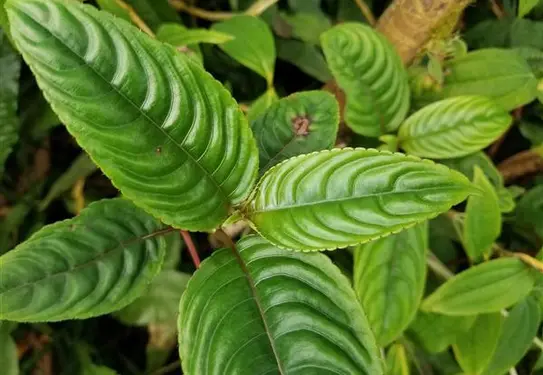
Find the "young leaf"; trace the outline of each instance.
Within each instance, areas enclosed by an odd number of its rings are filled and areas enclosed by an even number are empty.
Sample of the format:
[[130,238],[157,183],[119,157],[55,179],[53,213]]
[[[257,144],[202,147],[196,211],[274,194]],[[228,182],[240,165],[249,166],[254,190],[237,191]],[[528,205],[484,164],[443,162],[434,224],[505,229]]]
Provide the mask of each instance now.
[[154,278],[146,292],[130,304],[114,314],[123,322],[129,325],[145,326],[151,324],[175,324],[178,314],[179,300],[190,278],[190,275],[173,270],[164,270]]
[[274,104],[251,124],[252,129],[259,149],[259,156],[260,174],[276,164],[286,159],[297,155],[330,148],[334,145],[339,122],[339,106],[333,95],[322,91],[298,92],[280,100]]
[[241,64],[254,71],[266,79],[269,86],[273,85],[273,80],[276,55],[273,35],[267,24],[259,18],[246,15],[240,15],[213,25],[211,29],[231,35],[234,39],[218,46],[226,52],[226,53]]
[[320,81],[325,83],[333,79],[325,60],[320,50],[316,46],[296,40],[289,40],[277,39],[276,42],[278,58],[289,62],[299,68],[303,72]]
[[393,233],[437,215],[465,199],[472,190],[471,184],[462,174],[430,161],[397,153],[382,152],[370,149],[354,149],[344,148],[298,156],[290,159],[270,169],[262,178],[251,199],[244,209],[245,215],[253,227],[264,237],[277,246],[289,249],[309,251],[332,249],[364,243]]
[[534,271],[519,259],[515,258],[501,258],[478,265],[460,273],[449,280],[423,301],[421,308],[426,311],[450,315],[468,315],[497,312],[514,304],[522,299],[530,293],[535,281]]
[[59,0],[8,0],[7,7],[13,30],[13,36],[53,108],[79,143],[125,196],[168,224],[191,230],[212,230],[226,218],[233,204],[243,201],[251,189],[257,173],[258,164],[256,147],[245,118],[228,92],[208,74],[188,58],[176,52],[173,48],[152,39],[123,21],[87,5]]
[[353,23],[346,23],[336,26],[322,34],[321,40],[324,53],[330,68],[340,87],[345,91],[347,98],[345,113],[346,124],[356,132],[365,136],[376,137],[384,133],[395,131],[404,119],[408,111],[410,98],[407,74],[400,58],[391,44],[381,35],[369,26]]
[[483,149],[503,134],[511,123],[512,119],[508,113],[488,98],[481,96],[459,96],[430,104],[409,117],[401,126],[398,134],[400,146],[409,154],[436,159],[446,159],[464,156]]
[[459,335],[469,330],[472,326],[475,320],[475,316],[449,316],[440,314],[430,313],[419,311],[415,319],[409,328],[409,333],[413,335],[418,343],[427,351],[431,353],[436,353],[444,351],[447,347],[454,343]]
[[29,239],[0,258],[0,319],[29,322],[83,319],[112,312],[125,306],[139,296],[144,288],[159,271],[164,257],[165,241],[159,236],[170,230],[127,200],[121,199],[112,199],[93,203],[74,218],[43,227]]
[[478,316],[473,324],[471,329],[464,333],[458,335],[456,342],[453,346],[454,353],[457,360],[466,374],[475,375],[482,374],[488,365],[497,347],[501,331],[503,319],[500,312],[489,314],[482,314]]
[[217,251],[209,258],[204,261],[189,283],[180,303],[179,332],[179,349],[184,373],[204,375],[217,373],[230,374],[271,374],[332,373],[370,375],[383,375],[383,369],[374,337],[348,281],[326,256],[317,253],[303,254],[276,248],[258,236],[247,236],[239,242],[236,250],[225,249]]
[[227,42],[235,38],[232,35],[213,30],[198,28],[194,28],[188,29],[179,24],[162,24],[157,32],[157,39],[164,41],[177,47],[195,44],[204,43],[219,44]]
[[488,256],[494,242],[499,237],[501,230],[501,215],[498,198],[494,188],[480,168],[475,165],[474,172],[474,184],[480,188],[483,194],[469,196],[468,198],[463,229],[464,231],[464,246],[467,254],[472,261],[476,262],[481,260],[484,256]]
[[20,60],[16,52],[11,46],[6,33],[0,28],[0,126],[0,144],[2,145],[0,149],[0,180],[3,174],[5,162],[12,150],[13,145],[17,142],[18,138],[19,122],[17,115],[17,103],[19,88]]
[[410,375],[409,365],[408,361],[405,347],[399,343],[394,343],[390,348],[387,353],[386,360],[386,375]]
[[354,253],[354,288],[358,298],[368,318],[371,327],[376,336],[379,346],[385,347],[400,335],[414,318],[423,295],[426,276],[426,250],[428,246],[428,228],[426,222],[396,234],[359,246]]
[[0,367],[2,371],[2,375],[19,375],[19,363],[17,347],[15,342],[10,334],[9,323],[0,321]]
[[513,308],[504,322],[498,344],[493,357],[484,375],[493,375],[506,373],[509,368],[513,367],[519,362],[529,349],[533,339],[537,334],[540,323],[540,308],[537,302],[532,298],[528,297]]

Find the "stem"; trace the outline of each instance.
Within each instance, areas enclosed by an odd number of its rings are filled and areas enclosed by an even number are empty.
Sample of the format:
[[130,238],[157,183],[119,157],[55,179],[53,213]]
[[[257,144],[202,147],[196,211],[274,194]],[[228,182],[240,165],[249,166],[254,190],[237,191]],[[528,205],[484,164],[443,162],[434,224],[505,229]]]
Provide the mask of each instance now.
[[123,0],[116,0],[117,4],[128,12],[130,18],[136,26],[137,26],[143,31],[150,36],[154,38],[155,36],[154,32],[150,29],[148,25],[146,24],[132,7]]
[[454,273],[447,268],[437,257],[433,252],[429,251],[426,260],[429,267],[435,274],[441,277],[446,280],[451,279],[454,275]]
[[220,228],[215,231],[215,235],[218,240],[225,246],[235,251],[236,247],[235,243],[233,241],[230,236],[221,229]]
[[377,22],[371,10],[365,2],[364,0],[354,0],[356,4],[359,8],[366,19],[371,26],[374,27],[377,23]]
[[509,370],[509,375],[518,375],[518,374],[515,368],[514,367]]
[[201,262],[199,257],[198,252],[191,237],[189,232],[184,230],[180,230],[180,233],[184,241],[187,246],[188,251],[194,264],[197,269],[200,267]]
[[494,14],[498,19],[502,19],[505,15],[504,11],[502,9],[499,5],[495,0],[490,0],[491,8],[491,9]]
[[280,0],[261,0],[256,2],[248,8],[245,12],[245,14],[254,16],[258,16],[264,12],[266,10],[278,2]]
[[211,21],[219,21],[228,19],[234,16],[242,13],[227,12],[215,11],[209,11],[199,8],[191,6],[187,4],[182,0],[169,0],[170,5],[179,11],[182,11],[196,17]]

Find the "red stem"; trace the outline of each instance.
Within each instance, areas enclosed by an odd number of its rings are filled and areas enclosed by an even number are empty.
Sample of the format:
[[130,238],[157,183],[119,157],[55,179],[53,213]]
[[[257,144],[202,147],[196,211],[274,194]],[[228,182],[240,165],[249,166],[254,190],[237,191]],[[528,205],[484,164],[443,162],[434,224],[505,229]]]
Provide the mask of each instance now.
[[201,262],[196,248],[188,231],[180,230],[180,233],[187,247],[189,253],[196,268],[198,269],[200,266]]

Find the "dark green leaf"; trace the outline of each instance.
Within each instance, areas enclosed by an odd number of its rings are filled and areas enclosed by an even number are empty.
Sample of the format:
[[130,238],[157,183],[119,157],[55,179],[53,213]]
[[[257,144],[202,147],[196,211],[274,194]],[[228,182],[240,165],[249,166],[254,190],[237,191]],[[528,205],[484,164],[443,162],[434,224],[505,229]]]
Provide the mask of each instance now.
[[435,216],[465,199],[472,190],[472,186],[462,174],[432,162],[397,153],[382,152],[370,149],[350,149],[346,148],[320,152],[292,158],[270,169],[262,178],[251,200],[243,210],[251,225],[267,239],[278,246],[290,249],[311,251],[338,248],[370,241],[395,232]]
[[534,286],[535,278],[534,270],[517,258],[501,258],[478,265],[460,273],[449,280],[423,301],[421,308],[426,311],[450,315],[467,315],[496,312],[508,307],[521,300],[529,294]]
[[273,104],[279,100],[278,96],[273,87],[270,88],[263,94],[254,101],[251,105],[247,114],[247,118],[249,123],[253,123],[253,121],[261,115]]
[[69,319],[81,319],[109,313],[125,306],[139,296],[145,287],[159,271],[163,261],[165,244],[160,235],[168,231],[165,226],[125,199],[113,199],[93,203],[76,218],[46,226],[26,241],[0,258],[0,301],[0,318],[15,321],[55,321]]
[[299,12],[291,14],[283,13],[282,16],[292,28],[292,35],[296,38],[308,43],[316,45],[320,45],[320,38],[321,34],[331,28],[332,25],[329,19],[323,13],[309,12]]
[[333,79],[325,60],[322,54],[317,47],[310,44],[295,40],[289,40],[277,39],[276,41],[278,58],[287,61],[296,66],[302,71],[307,74],[324,83]]
[[134,10],[152,30],[156,31],[162,23],[173,22],[180,22],[180,18],[174,9],[169,4],[168,0],[123,0],[127,3],[132,6]]
[[383,375],[382,364],[375,341],[364,315],[347,280],[324,254],[305,254],[279,249],[257,236],[248,236],[239,242],[236,251],[225,249],[217,251],[209,258],[204,261],[189,283],[180,303],[180,316],[179,320],[180,342],[179,348],[184,373],[203,375],[218,373],[228,374],[316,374]]
[[396,234],[361,245],[354,251],[354,288],[380,346],[385,347],[400,335],[414,318],[423,295],[426,276],[426,250],[428,246],[428,226],[424,223]]
[[391,43],[383,36],[370,27],[362,24],[350,23],[345,23],[337,26],[322,34],[321,40],[325,56],[331,70],[339,85],[345,92],[347,98],[345,112],[345,119],[348,126],[352,128],[355,132],[366,136],[375,137],[385,133],[395,131],[404,119],[409,108],[409,88],[407,74],[400,58]]
[[281,161],[297,155],[330,148],[334,145],[339,122],[339,111],[338,104],[333,95],[323,91],[310,91],[308,92],[299,92],[282,99],[275,103],[260,116],[253,121],[251,125],[259,149],[260,171],[262,173]]
[[[230,94],[214,79],[189,59],[176,52],[173,48],[152,39],[123,21],[90,6],[56,0],[9,0],[8,9],[15,39],[52,107],[80,144],[126,197],[130,198],[166,223],[189,230],[212,230],[226,219],[233,205],[244,200],[251,189],[258,170],[256,147],[245,118]],[[90,49],[87,40],[93,41]],[[57,14],[61,23],[51,13]]]
[[17,346],[10,333],[10,329],[8,329],[8,324],[0,322],[0,367],[2,375],[19,375],[19,363]]
[[538,185],[527,192],[520,200],[517,205],[516,214],[516,223],[521,226],[534,229],[538,235],[543,237],[543,185]]

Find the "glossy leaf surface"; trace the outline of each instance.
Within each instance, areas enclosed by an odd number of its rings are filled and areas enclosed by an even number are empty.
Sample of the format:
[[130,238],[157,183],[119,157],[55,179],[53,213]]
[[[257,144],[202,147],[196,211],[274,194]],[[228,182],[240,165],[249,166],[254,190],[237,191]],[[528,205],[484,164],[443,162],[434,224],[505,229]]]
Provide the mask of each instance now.
[[269,170],[262,178],[250,202],[244,209],[245,216],[259,233],[277,246],[289,249],[309,251],[333,249],[370,241],[395,232],[435,216],[465,199],[472,189],[468,180],[461,174],[427,160],[423,160],[398,153],[382,152],[370,149],[350,149],[346,148],[320,152],[291,158]]
[[254,71],[266,79],[270,86],[273,82],[276,55],[273,35],[267,24],[262,20],[256,17],[245,15],[240,15],[213,25],[211,29],[231,35],[235,39],[219,45],[226,53],[241,64]]
[[259,149],[260,167],[260,173],[264,172],[274,165],[288,158],[301,154],[318,151],[332,147],[335,141],[339,122],[339,111],[338,104],[333,95],[322,91],[297,92],[275,103],[251,123],[252,129]]
[[535,281],[535,271],[517,258],[501,258],[481,264],[464,271],[450,279],[424,300],[422,307],[425,311],[436,312],[449,315],[466,315],[496,312],[508,307],[521,300],[531,292]]
[[240,241],[235,252],[229,249],[220,250],[204,261],[189,283],[180,303],[179,329],[180,333],[180,354],[184,373],[188,375],[227,374],[355,374],[382,375],[383,371],[376,344],[365,317],[347,280],[324,254],[303,254],[276,248],[258,236],[248,236]]
[[340,87],[345,91],[347,98],[345,113],[346,124],[357,133],[367,136],[376,137],[384,133],[395,131],[405,117],[409,107],[409,91],[407,75],[400,58],[391,44],[380,34],[370,27],[362,24],[350,23],[344,23],[334,27],[322,34],[321,40],[324,53],[329,66]]
[[505,374],[509,368],[514,367],[522,358],[531,347],[533,338],[537,335],[541,317],[540,305],[532,298],[526,298],[514,307],[509,313],[507,317],[504,321],[497,347],[493,357],[484,375]]
[[398,134],[400,146],[409,154],[436,159],[446,159],[464,156],[483,149],[504,133],[512,121],[511,116],[504,110],[490,99],[480,96],[459,96],[430,104],[409,117],[401,126]]
[[152,39],[123,21],[89,6],[55,0],[9,0],[8,9],[15,39],[46,97],[69,131],[125,196],[168,224],[191,230],[212,230],[227,217],[232,205],[241,202],[251,189],[258,168],[256,147],[245,118],[230,95],[220,84],[193,62],[170,47]]
[[501,215],[498,197],[494,188],[480,168],[475,167],[474,176],[474,184],[480,188],[482,192],[481,194],[468,197],[464,221],[464,245],[466,252],[472,261],[480,261],[484,256],[488,256],[495,240],[499,237],[501,230]]
[[136,298],[159,271],[163,261],[165,242],[159,235],[166,231],[165,226],[127,200],[113,199],[93,203],[77,217],[43,227],[29,239],[0,258],[0,319],[30,322],[81,319],[109,313],[125,306]]
[[423,311],[419,311],[413,323],[410,325],[409,332],[424,349],[431,353],[436,353],[441,352],[454,343],[459,335],[468,331],[472,326],[475,320],[475,316],[450,316],[433,313],[427,313]]
[[428,246],[428,226],[424,223],[395,234],[358,246],[354,253],[354,288],[358,298],[368,318],[371,327],[376,336],[379,345],[385,347],[400,335],[414,318],[423,295],[426,276],[426,250]]
[[0,179],[3,175],[5,162],[11,152],[14,145],[18,141],[19,121],[17,115],[17,102],[19,89],[20,59],[8,40],[7,34],[0,28],[0,124]]
[[487,367],[497,347],[502,327],[503,318],[500,312],[489,314],[482,314],[477,317],[470,330],[457,336],[456,342],[453,346],[455,356],[457,360],[466,374],[475,375],[482,374]]

